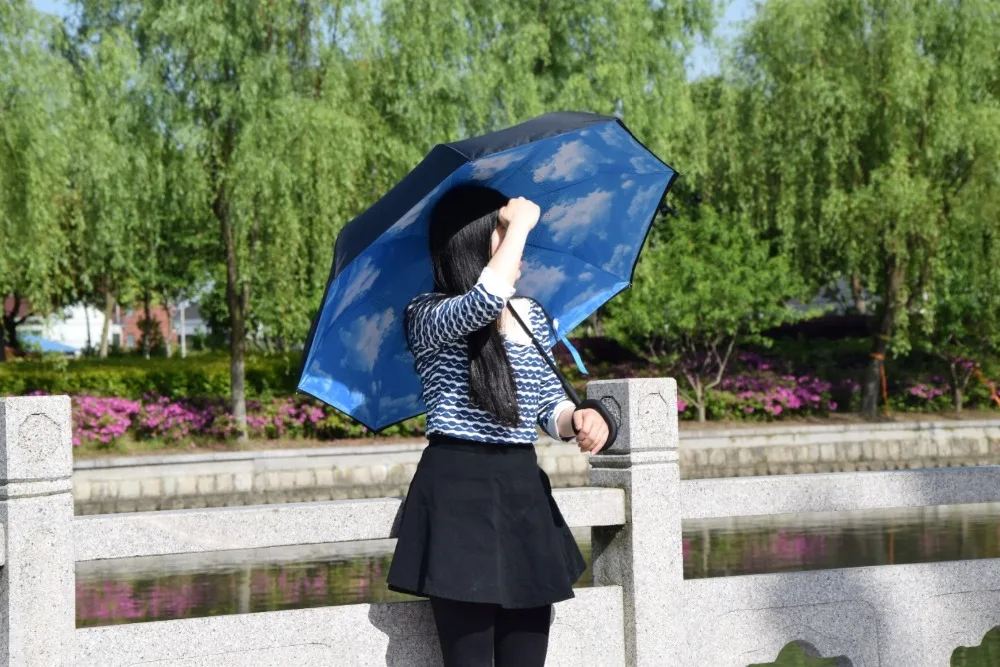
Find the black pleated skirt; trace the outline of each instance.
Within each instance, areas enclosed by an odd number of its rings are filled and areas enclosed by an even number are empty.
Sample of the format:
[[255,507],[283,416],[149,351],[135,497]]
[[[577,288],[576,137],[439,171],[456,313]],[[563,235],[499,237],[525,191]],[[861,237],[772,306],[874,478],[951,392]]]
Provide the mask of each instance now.
[[506,608],[526,608],[547,605],[574,597],[572,586],[584,572],[586,563],[553,498],[548,477],[538,465],[533,445],[488,444],[432,435],[419,463],[407,495],[398,532],[398,539],[387,580],[389,590],[425,597],[431,596],[461,601],[498,604]]

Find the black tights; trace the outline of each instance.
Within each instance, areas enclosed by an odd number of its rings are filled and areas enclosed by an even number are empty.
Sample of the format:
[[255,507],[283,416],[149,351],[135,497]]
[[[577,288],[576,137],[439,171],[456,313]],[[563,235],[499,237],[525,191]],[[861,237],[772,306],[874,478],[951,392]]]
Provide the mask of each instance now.
[[441,645],[444,667],[543,667],[547,651],[551,606],[522,609],[504,609],[498,605],[462,602],[432,597],[430,601]]

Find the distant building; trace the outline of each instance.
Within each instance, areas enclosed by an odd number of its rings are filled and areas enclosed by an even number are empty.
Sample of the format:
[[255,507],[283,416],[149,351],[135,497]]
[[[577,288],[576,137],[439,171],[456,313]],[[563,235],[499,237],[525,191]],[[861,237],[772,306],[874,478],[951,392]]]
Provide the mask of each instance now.
[[[162,305],[150,308],[150,316],[156,323],[165,342],[169,339],[172,350],[177,350],[182,332],[187,337],[206,333],[207,327],[196,304],[186,302],[183,306],[183,315],[180,307],[175,306],[168,309]],[[113,320],[120,325],[122,338],[119,344],[125,350],[136,350],[141,344],[141,329],[139,324],[145,314],[140,304],[133,308],[124,309],[116,306]]]
[[173,314],[173,322],[176,331],[180,334],[182,330],[182,320],[183,322],[183,332],[187,337],[208,334],[208,327],[206,322],[202,317],[197,303],[187,302],[183,310],[183,318],[181,309],[177,308]]
[[[104,323],[104,316],[102,312],[92,307],[78,304],[63,309],[45,318],[31,316],[18,328],[19,332],[32,335],[68,346],[80,353],[89,347],[99,348],[101,334]],[[121,327],[112,321],[109,327],[109,339],[121,336]]]
[[[19,333],[68,346],[78,354],[90,347],[96,350],[100,347],[102,329],[104,324],[104,314],[100,309],[81,304],[67,307],[45,318],[29,315],[31,308],[27,302],[17,302],[9,295],[4,301],[4,313],[9,314],[17,307],[18,317],[28,317],[18,328]],[[150,317],[156,322],[164,341],[169,341],[174,351],[178,349],[182,332],[188,337],[207,333],[207,325],[196,304],[187,301],[184,305],[183,316],[179,307],[168,308],[161,306],[150,307]],[[140,323],[144,316],[144,311],[140,304],[133,308],[118,306],[114,308],[109,326],[108,345],[125,350],[138,350],[141,344],[142,334]]]
[[[133,308],[115,307],[113,319],[121,328],[121,334],[120,347],[125,350],[134,350],[140,347],[142,339],[142,331],[140,324],[145,316],[144,310],[140,303]],[[169,340],[170,346],[175,346],[178,342],[177,332],[172,325],[169,311],[164,306],[151,306],[150,311],[150,317],[155,323],[165,343]]]

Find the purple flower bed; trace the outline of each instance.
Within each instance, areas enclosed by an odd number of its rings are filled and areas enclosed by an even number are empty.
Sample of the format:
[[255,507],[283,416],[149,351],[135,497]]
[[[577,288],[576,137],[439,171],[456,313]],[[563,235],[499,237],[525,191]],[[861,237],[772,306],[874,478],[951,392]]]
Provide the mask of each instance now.
[[736,359],[737,363],[731,374],[725,377],[715,391],[721,395],[723,407],[713,411],[723,410],[727,417],[749,419],[771,419],[790,416],[823,415],[837,410],[839,404],[831,398],[832,383],[811,375],[780,374],[772,361],[754,353],[739,353]]
[[119,398],[102,398],[87,396],[73,398],[72,413],[74,426],[73,443],[76,446],[80,445],[83,439],[109,444],[127,433],[141,409],[141,404],[137,401]]
[[[127,436],[137,440],[154,440],[176,443],[200,440],[224,440],[235,436],[238,431],[228,403],[225,399],[187,399],[173,400],[164,396],[147,395],[138,401],[112,397],[83,396],[72,397],[73,445],[91,444],[107,446]],[[247,423],[250,436],[256,438],[303,438],[326,439],[370,436],[369,430],[329,407],[307,398],[287,397],[267,401],[247,400]],[[390,435],[416,436],[423,434],[423,421],[418,419],[393,427]],[[43,395],[42,391],[31,395]]]
[[911,380],[904,385],[900,396],[891,397],[891,408],[902,411],[939,411],[948,409],[952,404],[952,390],[951,383],[941,375],[932,375]]

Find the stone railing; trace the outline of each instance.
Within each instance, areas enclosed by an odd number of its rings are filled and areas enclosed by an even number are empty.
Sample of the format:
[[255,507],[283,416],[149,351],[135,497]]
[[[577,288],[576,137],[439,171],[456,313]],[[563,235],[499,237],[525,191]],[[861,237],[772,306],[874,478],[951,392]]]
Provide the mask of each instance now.
[[[400,496],[405,494],[426,442],[420,441],[383,444],[341,445],[311,448],[91,458],[75,461],[73,481],[76,515]],[[779,424],[727,429],[687,427],[680,430],[679,460],[681,479],[990,465],[1000,464],[1000,420],[938,420],[933,421],[895,422],[875,424]],[[588,459],[574,446],[544,438],[535,443],[539,466],[548,474],[553,487],[577,487],[589,484]]]
[[[569,525],[592,527],[594,588],[578,589],[576,598],[555,606],[548,665],[739,666],[772,661],[784,645],[795,641],[817,655],[839,657],[845,666],[946,666],[955,647],[976,645],[989,629],[1000,624],[1000,559],[684,580],[681,523],[685,519],[989,502],[1000,501],[1000,467],[818,474],[792,476],[681,480],[678,471],[676,387],[671,379],[596,382],[587,392],[621,414],[622,430],[612,451],[590,459],[590,487],[553,492]],[[0,666],[117,665],[155,664],[166,667],[260,665],[438,665],[438,649],[428,605],[424,601],[366,604],[74,629],[74,566],[77,561],[389,538],[400,509],[400,500],[387,498],[73,517],[69,400],[63,397],[0,399]]]

